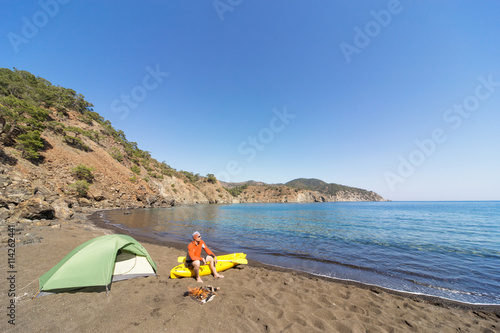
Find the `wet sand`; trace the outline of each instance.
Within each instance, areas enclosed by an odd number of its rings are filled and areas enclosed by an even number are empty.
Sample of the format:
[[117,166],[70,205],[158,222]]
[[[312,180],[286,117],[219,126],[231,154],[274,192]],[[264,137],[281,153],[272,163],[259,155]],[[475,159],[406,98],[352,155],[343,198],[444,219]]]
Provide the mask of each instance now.
[[[322,278],[302,273],[269,267],[252,261],[247,265],[241,265],[224,272],[225,279],[215,279],[211,276],[204,277],[204,284],[222,288],[211,302],[201,304],[186,296],[188,288],[200,286],[193,278],[169,279],[169,270],[177,264],[177,257],[185,254],[182,244],[160,244],[134,237],[142,243],[157,264],[159,277],[140,278],[113,283],[108,297],[103,291],[64,293],[31,299],[38,291],[38,278],[56,264],[75,247],[92,238],[115,232],[114,229],[97,227],[89,220],[51,221],[52,226],[25,226],[20,234],[29,234],[32,244],[16,243],[16,293],[15,326],[8,324],[7,309],[10,300],[4,287],[1,292],[1,302],[4,314],[0,325],[2,331],[15,332],[156,332],[160,331],[181,332],[413,332],[500,332],[500,306],[477,306],[388,291],[380,288]],[[4,246],[4,258],[6,262],[7,251]]]

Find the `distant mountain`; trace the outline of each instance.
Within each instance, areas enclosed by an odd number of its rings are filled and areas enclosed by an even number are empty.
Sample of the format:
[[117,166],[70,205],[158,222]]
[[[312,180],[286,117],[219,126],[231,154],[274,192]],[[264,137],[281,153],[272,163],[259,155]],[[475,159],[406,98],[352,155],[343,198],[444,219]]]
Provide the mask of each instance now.
[[360,198],[364,198],[368,201],[385,201],[382,197],[375,192],[353,187],[332,183],[327,183],[321,180],[312,178],[311,179],[303,178],[299,178],[288,182],[285,185],[292,188],[306,190],[316,191],[324,195],[330,196],[332,197],[345,196],[345,194],[349,194]]
[[253,181],[254,180],[236,183],[220,182],[223,187],[241,202],[321,202],[344,201],[386,201],[383,197],[372,191],[331,183],[327,183],[318,179],[312,179],[300,178],[288,182],[284,184],[267,184],[263,182]]

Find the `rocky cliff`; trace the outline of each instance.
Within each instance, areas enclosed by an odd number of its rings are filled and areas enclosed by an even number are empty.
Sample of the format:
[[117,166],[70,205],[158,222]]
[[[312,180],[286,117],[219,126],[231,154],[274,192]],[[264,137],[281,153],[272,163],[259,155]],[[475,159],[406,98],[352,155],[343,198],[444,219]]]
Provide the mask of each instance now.
[[302,186],[272,185],[254,182],[246,184],[222,184],[212,175],[202,176],[189,172],[176,170],[165,163],[156,161],[149,153],[138,148],[136,143],[128,141],[124,133],[113,128],[110,123],[102,118],[83,97],[72,90],[53,85],[49,82],[24,71],[0,69],[0,221],[11,223],[30,223],[35,220],[39,223],[47,223],[58,218],[69,219],[76,213],[91,209],[162,207],[189,204],[233,203],[252,202],[305,202],[383,200],[380,196],[352,190],[346,188],[333,194]]

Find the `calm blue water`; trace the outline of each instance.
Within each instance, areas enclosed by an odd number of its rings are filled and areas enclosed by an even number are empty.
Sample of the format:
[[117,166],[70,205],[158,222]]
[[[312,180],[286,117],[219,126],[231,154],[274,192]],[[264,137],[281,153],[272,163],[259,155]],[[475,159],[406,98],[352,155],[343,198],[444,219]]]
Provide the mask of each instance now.
[[120,211],[100,213],[104,221],[160,239],[189,243],[192,231],[199,230],[207,244],[219,253],[246,252],[249,258],[265,263],[331,277],[356,281],[402,291],[436,296],[468,303],[491,304],[500,304],[500,202],[359,202],[351,203],[262,204],[202,205],[161,209],[135,210],[129,216]]

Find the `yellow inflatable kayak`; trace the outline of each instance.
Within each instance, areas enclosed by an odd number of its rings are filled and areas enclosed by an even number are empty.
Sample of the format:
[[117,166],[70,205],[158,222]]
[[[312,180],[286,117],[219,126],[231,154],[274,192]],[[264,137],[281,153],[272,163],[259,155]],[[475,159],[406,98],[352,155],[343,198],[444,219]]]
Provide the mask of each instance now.
[[[230,254],[217,256],[218,261],[216,266],[217,272],[221,272],[237,265],[242,264],[247,264],[246,253],[234,253]],[[170,278],[189,277],[195,276],[193,267],[186,267],[185,262],[183,262],[173,268],[170,272]],[[212,273],[208,264],[204,265],[201,265],[199,272],[200,276],[210,275]],[[177,261],[185,261],[185,257],[179,257]]]

